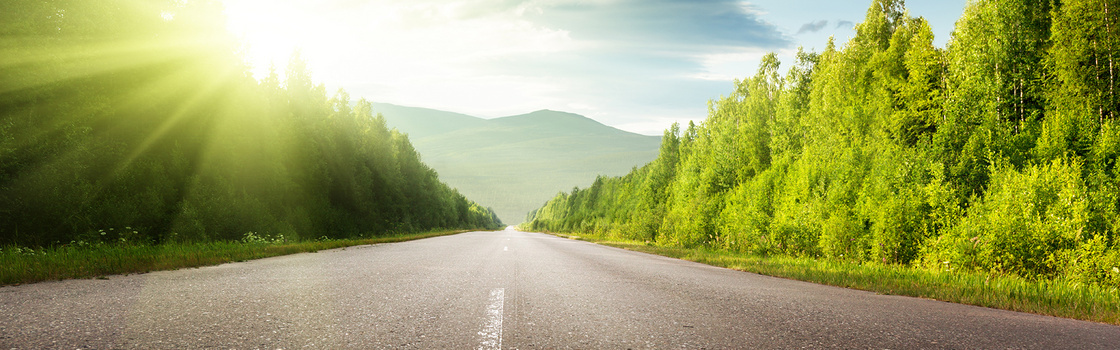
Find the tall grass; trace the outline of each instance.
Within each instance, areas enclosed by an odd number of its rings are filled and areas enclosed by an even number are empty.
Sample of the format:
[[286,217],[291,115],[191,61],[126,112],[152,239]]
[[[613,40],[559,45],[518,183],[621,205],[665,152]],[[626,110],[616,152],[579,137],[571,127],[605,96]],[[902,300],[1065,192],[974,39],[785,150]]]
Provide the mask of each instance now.
[[360,245],[405,241],[466,232],[461,231],[436,231],[361,239],[290,242],[270,241],[257,239],[234,242],[172,243],[155,245],[139,244],[118,244],[70,245],[36,250],[11,246],[0,248],[0,285],[7,285],[76,278],[86,278],[117,274],[137,273],[221,264],[291,254]]
[[762,256],[701,248],[692,249],[658,246],[642,242],[609,240],[602,237],[560,235],[615,247],[670,257],[738,270],[829,285],[870,291],[882,294],[909,296],[1023,312],[1120,325],[1120,292],[1117,287],[1078,283],[1065,280],[1031,280],[1015,276],[955,271],[951,272],[931,270],[906,266],[778,256]]

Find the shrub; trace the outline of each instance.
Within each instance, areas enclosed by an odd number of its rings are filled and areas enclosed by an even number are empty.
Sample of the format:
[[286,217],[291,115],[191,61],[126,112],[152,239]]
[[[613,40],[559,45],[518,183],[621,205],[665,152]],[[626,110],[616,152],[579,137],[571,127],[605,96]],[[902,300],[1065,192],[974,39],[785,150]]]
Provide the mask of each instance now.
[[960,267],[1020,275],[1027,277],[1053,277],[1067,269],[1066,258],[1073,254],[1072,250],[1093,237],[1087,229],[1089,206],[1086,188],[1080,177],[1081,168],[1079,163],[1055,160],[1046,164],[1029,166],[1021,172],[1006,166],[993,167],[991,186],[985,196],[969,210],[967,217],[958,225],[933,241],[924,252],[923,264],[932,267]]

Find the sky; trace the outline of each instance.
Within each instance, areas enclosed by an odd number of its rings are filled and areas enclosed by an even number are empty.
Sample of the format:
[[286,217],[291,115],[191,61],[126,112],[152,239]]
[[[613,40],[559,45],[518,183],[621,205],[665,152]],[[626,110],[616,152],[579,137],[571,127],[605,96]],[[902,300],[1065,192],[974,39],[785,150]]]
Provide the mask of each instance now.
[[[247,43],[246,56],[259,78],[273,65],[280,73],[297,47],[312,69],[315,80],[324,83],[331,93],[342,87],[355,99],[451,111],[488,119],[550,109],[581,114],[616,128],[647,135],[659,135],[674,122],[702,121],[707,115],[708,101],[732,92],[734,80],[754,75],[761,56],[774,51],[784,63],[791,63],[798,47],[820,52],[831,35],[840,46],[854,35],[853,26],[864,18],[869,0],[355,0],[224,0],[230,29]],[[968,0],[912,0],[906,3],[911,15],[926,17],[934,31],[936,44],[943,47]]]

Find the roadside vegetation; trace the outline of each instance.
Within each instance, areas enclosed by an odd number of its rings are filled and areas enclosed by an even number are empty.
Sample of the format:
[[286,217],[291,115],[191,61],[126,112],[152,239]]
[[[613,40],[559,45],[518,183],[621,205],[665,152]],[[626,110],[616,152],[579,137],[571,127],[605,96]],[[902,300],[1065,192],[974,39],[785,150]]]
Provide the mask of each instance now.
[[[795,63],[783,77],[775,54],[764,57],[755,76],[736,82],[732,93],[712,102],[708,118],[702,124],[666,130],[658,159],[621,177],[599,177],[590,187],[559,194],[529,216],[522,228],[639,242],[708,259],[761,269],[833,276],[835,284],[851,286],[886,275],[904,275],[900,283],[885,282],[882,292],[897,290],[929,297],[1115,323],[1117,289],[1120,285],[1120,94],[1120,17],[1107,14],[1120,8],[1120,0],[1077,0],[1046,2],[1018,0],[970,0],[945,49],[936,47],[927,21],[911,15],[899,0],[874,0],[851,40],[841,46],[831,42],[821,53],[800,52]],[[992,280],[1007,287],[989,290]]]
[[1006,274],[975,272],[949,272],[892,264],[783,256],[763,256],[747,253],[702,247],[690,248],[657,245],[650,242],[626,241],[594,235],[556,235],[624,249],[659,255],[760,274],[874,292],[881,294],[917,297],[964,304],[1120,325],[1120,295],[1117,288],[1062,279],[1034,280]]
[[24,284],[44,281],[81,278],[99,278],[109,275],[138,273],[222,264],[283,255],[362,245],[399,242],[460,233],[464,230],[435,230],[421,233],[395,234],[366,238],[332,239],[324,237],[317,240],[292,241],[281,235],[270,237],[247,232],[240,241],[215,241],[207,242],[150,244],[123,242],[93,243],[79,242],[62,246],[36,249],[10,246],[0,248],[0,285]]
[[[79,258],[85,254],[110,259],[89,268],[92,274],[115,273],[122,260],[112,256],[134,254],[152,257],[162,254],[192,254],[242,239],[246,231],[297,242],[346,240],[402,232],[421,232],[434,229],[497,229],[501,224],[493,211],[472,201],[440,181],[436,172],[423,163],[406,135],[387,127],[383,116],[373,114],[366,100],[352,101],[344,90],[329,94],[323,84],[314,84],[305,60],[295,53],[285,68],[256,80],[240,55],[239,44],[226,29],[221,4],[213,0],[114,0],[73,2],[16,0],[0,3],[0,149],[0,246],[30,247],[32,252],[55,252],[47,256]],[[82,242],[128,242],[92,250],[81,246]],[[87,274],[47,270],[40,272],[47,276]],[[254,247],[233,245],[220,250],[233,252]],[[232,260],[248,258],[252,253],[230,253]],[[118,272],[149,269],[142,264]],[[288,250],[281,244],[268,250]],[[316,249],[317,243],[298,243]]]

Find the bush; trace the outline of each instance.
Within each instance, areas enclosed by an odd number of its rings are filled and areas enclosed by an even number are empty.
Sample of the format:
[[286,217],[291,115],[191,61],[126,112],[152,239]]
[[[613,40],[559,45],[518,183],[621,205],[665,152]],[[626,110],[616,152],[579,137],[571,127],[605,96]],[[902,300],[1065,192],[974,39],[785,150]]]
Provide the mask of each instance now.
[[1042,165],[1033,165],[1020,172],[1004,165],[993,168],[991,186],[982,200],[970,209],[967,218],[926,247],[923,264],[932,267],[958,267],[1012,274],[1028,277],[1055,277],[1069,268],[1066,260],[1080,244],[1087,242],[1093,236],[1087,229],[1089,206],[1086,188],[1080,177],[1081,168],[1079,163],[1058,160]]

